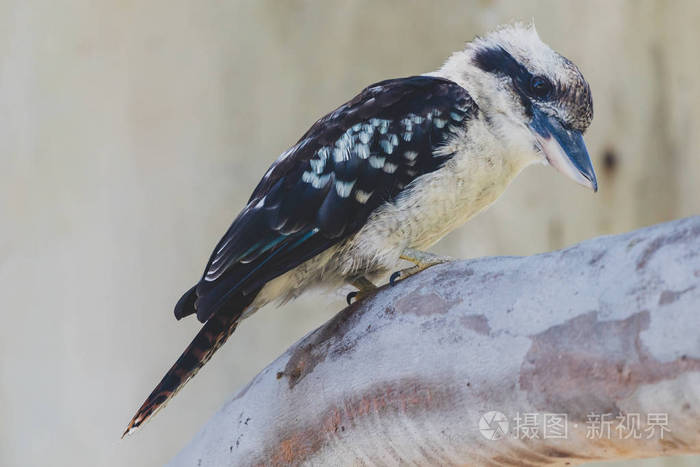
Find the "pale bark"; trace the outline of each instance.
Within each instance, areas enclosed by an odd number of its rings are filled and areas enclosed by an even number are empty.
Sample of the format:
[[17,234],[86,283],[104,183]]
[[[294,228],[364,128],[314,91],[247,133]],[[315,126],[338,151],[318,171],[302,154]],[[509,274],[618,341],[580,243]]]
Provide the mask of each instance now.
[[[306,336],[264,370],[216,414],[171,464],[175,466],[270,465],[306,463],[316,465],[570,465],[596,460],[700,453],[700,216],[619,235],[590,240],[564,250],[528,257],[494,257],[456,262],[434,267],[343,310],[321,327]],[[616,429],[618,422],[612,423],[610,435],[590,432],[598,416],[626,414],[630,422],[640,414],[642,440]],[[508,420],[510,432],[501,440],[487,440],[479,429],[479,418],[488,411],[502,411]],[[545,414],[566,414],[568,431],[564,440],[543,434]],[[522,425],[527,414],[536,414],[538,439],[513,430],[519,413]],[[646,424],[648,415],[668,416],[662,440],[660,426],[653,430]]]

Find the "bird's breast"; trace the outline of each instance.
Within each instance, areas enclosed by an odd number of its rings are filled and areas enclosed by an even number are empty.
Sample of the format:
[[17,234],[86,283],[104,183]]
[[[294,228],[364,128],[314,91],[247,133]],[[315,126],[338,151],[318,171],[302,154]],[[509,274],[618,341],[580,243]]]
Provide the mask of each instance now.
[[514,158],[502,156],[492,148],[476,151],[472,148],[456,148],[455,156],[440,169],[417,178],[397,199],[376,209],[361,230],[341,248],[342,255],[339,259],[343,267],[343,272],[394,268],[403,248],[427,249],[447,234],[493,203],[525,165]]

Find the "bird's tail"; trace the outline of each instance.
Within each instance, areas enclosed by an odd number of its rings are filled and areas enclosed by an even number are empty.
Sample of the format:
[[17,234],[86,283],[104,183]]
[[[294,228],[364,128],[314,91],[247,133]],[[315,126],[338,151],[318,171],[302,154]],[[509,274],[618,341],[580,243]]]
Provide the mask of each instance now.
[[134,431],[146,421],[155,415],[157,411],[164,407],[167,403],[199,370],[225,342],[236,328],[242,314],[240,309],[232,313],[222,309],[210,318],[179,358],[144,402],[128,425],[121,438]]

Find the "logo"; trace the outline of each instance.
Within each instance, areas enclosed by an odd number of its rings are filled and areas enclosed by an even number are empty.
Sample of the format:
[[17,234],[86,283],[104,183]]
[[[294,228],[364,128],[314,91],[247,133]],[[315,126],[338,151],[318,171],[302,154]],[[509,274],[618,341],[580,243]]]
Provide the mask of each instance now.
[[478,425],[479,430],[484,438],[494,441],[502,439],[507,435],[509,428],[509,423],[507,417],[502,412],[496,411],[491,411],[482,415],[479,420]]

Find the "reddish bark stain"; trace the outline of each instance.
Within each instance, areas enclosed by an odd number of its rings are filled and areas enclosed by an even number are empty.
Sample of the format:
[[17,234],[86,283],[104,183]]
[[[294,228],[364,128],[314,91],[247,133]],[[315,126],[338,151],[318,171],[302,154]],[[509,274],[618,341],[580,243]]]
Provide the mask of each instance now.
[[[348,338],[347,333],[363,315],[369,311],[365,301],[360,301],[344,309],[330,321],[310,335],[295,348],[283,371],[277,372],[277,379],[288,378],[289,389],[293,389],[300,381],[314,370],[317,365],[329,357],[334,358],[352,351],[361,337]],[[427,316],[435,314],[444,314],[449,311],[451,304],[434,292],[424,293],[415,290],[400,298],[390,307],[385,310],[387,315],[392,315],[396,313],[408,313],[420,316]],[[373,333],[373,328],[368,327],[363,334]]]
[[464,327],[472,330],[477,333],[481,335],[489,335],[491,329],[487,318],[482,314],[477,315],[468,315],[460,317],[460,322]]
[[419,316],[426,316],[436,314],[444,314],[448,312],[450,307],[448,302],[434,292],[424,293],[415,290],[396,301],[395,306],[397,312],[404,313],[410,313]]
[[532,337],[532,344],[521,367],[520,388],[526,391],[533,406],[542,411],[567,413],[570,419],[585,420],[588,413],[619,413],[616,402],[632,393],[638,386],[672,378],[684,372],[700,370],[700,359],[683,357],[671,362],[661,362],[655,359],[642,344],[639,334],[649,326],[649,311],[641,311],[624,320],[614,321],[599,321],[596,312],[587,313]]
[[265,459],[265,465],[298,465],[308,460],[326,444],[330,438],[342,438],[343,434],[368,418],[372,419],[403,415],[411,417],[422,411],[433,411],[443,409],[455,403],[456,396],[449,385],[436,385],[412,379],[406,379],[395,382],[375,384],[360,394],[351,396],[338,405],[328,407],[317,421],[279,432],[273,445],[261,451],[260,459]]
[[299,459],[303,459],[315,452],[319,449],[321,443],[320,439],[304,436],[304,433],[294,433],[288,438],[281,440],[277,448],[269,459],[270,464],[275,466],[282,465],[296,465]]
[[[330,355],[339,355],[353,350],[356,340],[348,339],[346,334],[367,310],[363,305],[363,302],[359,302],[344,309],[328,322],[318,329],[297,345],[286,364],[285,369],[277,374],[277,380],[287,376],[290,390],[294,388],[303,378],[312,372],[317,365],[325,360]],[[372,332],[368,328],[365,332]]]
[[677,301],[680,296],[687,292],[696,289],[695,285],[680,291],[665,290],[660,294],[658,305],[667,305],[676,301]]

